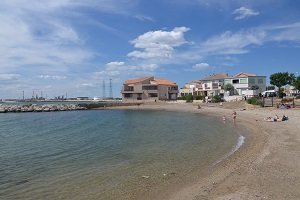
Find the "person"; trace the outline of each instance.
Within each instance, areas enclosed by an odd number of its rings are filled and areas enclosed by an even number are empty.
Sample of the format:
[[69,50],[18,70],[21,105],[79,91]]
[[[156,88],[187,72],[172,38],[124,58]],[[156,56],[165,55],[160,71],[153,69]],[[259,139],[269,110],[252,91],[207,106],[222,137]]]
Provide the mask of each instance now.
[[271,117],[268,117],[264,118],[265,121],[270,122],[274,122],[275,120],[275,118]]
[[226,122],[226,116],[224,114],[222,118],[224,123]]
[[235,123],[237,115],[236,111],[233,111],[232,115],[233,119],[234,124]]
[[287,121],[288,119],[288,117],[284,115],[283,116],[281,120],[283,121]]

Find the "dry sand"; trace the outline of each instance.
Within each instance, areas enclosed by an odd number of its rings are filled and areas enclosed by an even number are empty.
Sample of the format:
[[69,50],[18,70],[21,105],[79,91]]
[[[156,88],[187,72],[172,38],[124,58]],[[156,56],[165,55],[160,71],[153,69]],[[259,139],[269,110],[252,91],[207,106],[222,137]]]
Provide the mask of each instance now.
[[[169,103],[135,106],[137,107],[123,107],[122,109],[162,110],[192,112],[218,116],[220,118],[225,114],[227,123],[232,123],[232,113],[234,109],[237,113],[236,125],[244,127],[251,133],[246,136],[245,144],[235,153],[210,169],[208,173],[199,175],[196,180],[182,186],[168,189],[164,192],[160,191],[149,196],[143,196],[139,199],[159,199],[182,200],[219,199],[281,199],[300,199],[300,109],[281,110],[274,108],[260,108],[244,104],[246,103],[226,103],[222,106],[210,104],[200,104],[202,109],[198,109],[197,104],[179,103]],[[285,122],[265,122],[263,119],[268,116],[274,117],[277,113],[280,116],[285,115],[289,117],[289,120]]]

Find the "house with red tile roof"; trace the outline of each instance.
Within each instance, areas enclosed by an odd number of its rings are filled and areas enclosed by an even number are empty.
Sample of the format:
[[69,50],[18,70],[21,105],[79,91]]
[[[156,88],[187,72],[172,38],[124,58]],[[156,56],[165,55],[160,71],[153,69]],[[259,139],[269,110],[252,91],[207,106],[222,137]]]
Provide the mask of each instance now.
[[124,82],[123,87],[121,92],[122,94],[122,100],[125,101],[150,101],[165,100],[163,101],[170,100],[177,100],[178,86],[176,83],[169,80],[164,79],[160,79],[154,78],[153,76],[151,77],[145,77],[127,80]]

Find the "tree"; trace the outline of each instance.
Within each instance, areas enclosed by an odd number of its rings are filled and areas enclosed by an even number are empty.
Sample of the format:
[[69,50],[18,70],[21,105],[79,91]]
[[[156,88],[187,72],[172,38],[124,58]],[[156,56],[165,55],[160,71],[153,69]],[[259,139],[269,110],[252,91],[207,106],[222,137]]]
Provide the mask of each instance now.
[[277,86],[279,89],[279,97],[283,98],[284,94],[281,92],[283,91],[281,87],[287,85],[292,85],[292,84],[295,80],[295,75],[293,73],[289,74],[288,72],[277,72],[279,73],[275,73],[270,76],[270,83],[273,85]]
[[270,83],[273,85],[277,86],[279,89],[280,92],[281,87],[290,84],[288,85],[292,84],[295,78],[294,74],[290,74],[287,72],[277,72],[279,73],[275,73],[270,76]]
[[232,84],[228,83],[224,86],[224,90],[227,91],[231,92],[230,93],[230,96],[234,90],[234,86]]
[[295,88],[296,90],[300,90],[300,76],[296,77],[298,78],[295,78],[294,82],[292,84]]

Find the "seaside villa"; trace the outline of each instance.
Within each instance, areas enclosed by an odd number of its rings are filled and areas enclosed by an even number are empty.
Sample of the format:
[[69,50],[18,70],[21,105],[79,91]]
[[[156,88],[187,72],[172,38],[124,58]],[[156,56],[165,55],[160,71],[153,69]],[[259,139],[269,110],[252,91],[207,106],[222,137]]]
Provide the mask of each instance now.
[[153,77],[142,77],[144,78],[139,78],[127,80],[124,82],[123,87],[121,92],[122,94],[122,100],[125,101],[137,101],[141,100],[146,101],[169,100],[177,100],[178,88],[177,84],[174,82],[168,80],[162,79],[157,79]]
[[[195,95],[208,96],[222,95],[226,95],[226,92],[224,90],[224,85],[228,84],[228,83],[233,85],[235,90],[235,95],[246,96],[253,96],[258,94],[265,90],[266,86],[266,76],[258,76],[254,74],[242,72],[230,77],[227,73],[223,73],[215,74],[208,76],[200,80],[192,81],[185,84],[183,89],[182,87],[179,92],[179,96],[185,96],[189,94]],[[252,90],[252,86],[257,86],[258,90]]]
[[208,96],[213,96],[218,95],[222,93],[223,95],[224,91],[223,88],[224,84],[224,80],[229,77],[227,73],[222,73],[218,74],[214,74],[206,77],[200,80],[196,80],[189,82],[185,84],[184,88],[181,88],[179,94],[181,96],[185,96],[189,94],[195,95]]
[[[224,83],[224,85],[228,84],[228,83],[233,85],[238,95],[242,95],[249,96],[258,95],[258,93],[260,93],[266,90],[266,76],[258,76],[255,74],[241,72],[232,77],[225,78]],[[259,89],[255,90],[250,89],[254,86],[258,86],[256,87]]]

